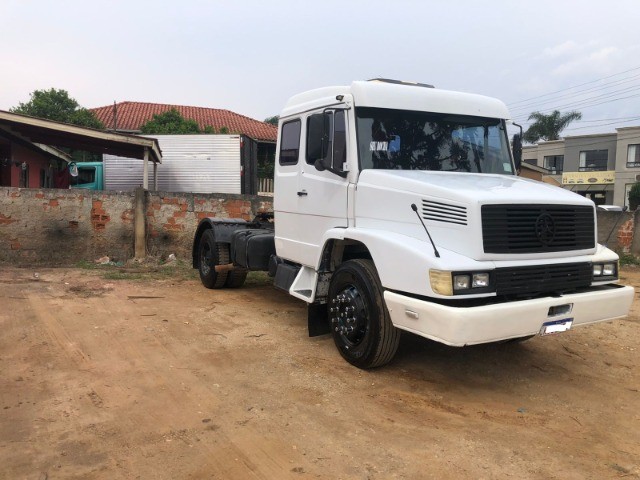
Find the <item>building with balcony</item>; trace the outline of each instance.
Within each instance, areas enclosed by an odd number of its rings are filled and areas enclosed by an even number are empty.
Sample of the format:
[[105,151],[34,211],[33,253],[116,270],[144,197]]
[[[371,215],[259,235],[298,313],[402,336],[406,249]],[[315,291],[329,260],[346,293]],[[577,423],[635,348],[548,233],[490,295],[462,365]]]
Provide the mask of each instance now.
[[628,205],[628,194],[630,187],[640,179],[640,126],[617,128],[615,133],[569,136],[561,140],[551,141],[523,147],[523,163],[545,168],[548,172],[547,177],[551,177],[564,187],[589,198],[599,205],[608,204],[623,206]]

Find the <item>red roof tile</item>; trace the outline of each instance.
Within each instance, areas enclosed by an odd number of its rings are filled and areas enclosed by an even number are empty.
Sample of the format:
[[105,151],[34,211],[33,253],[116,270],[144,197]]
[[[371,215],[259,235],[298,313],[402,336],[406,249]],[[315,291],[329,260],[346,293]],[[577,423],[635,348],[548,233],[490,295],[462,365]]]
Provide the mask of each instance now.
[[[174,108],[185,118],[195,120],[201,129],[211,125],[217,132],[222,127],[227,127],[230,133],[238,133],[246,135],[257,140],[271,141],[275,142],[277,135],[277,127],[227,110],[210,108],[125,101],[116,104],[117,108],[117,130],[122,131],[139,131],[141,126],[153,117],[153,115],[163,113]],[[107,129],[113,129],[113,105],[91,109]]]

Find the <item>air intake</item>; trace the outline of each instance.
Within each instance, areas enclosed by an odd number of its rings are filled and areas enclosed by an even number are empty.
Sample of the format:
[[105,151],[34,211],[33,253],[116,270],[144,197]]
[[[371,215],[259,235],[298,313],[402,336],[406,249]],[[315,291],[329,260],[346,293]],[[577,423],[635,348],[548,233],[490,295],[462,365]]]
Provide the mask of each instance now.
[[467,208],[439,202],[424,200],[422,202],[422,216],[424,220],[434,221],[462,225],[467,225]]

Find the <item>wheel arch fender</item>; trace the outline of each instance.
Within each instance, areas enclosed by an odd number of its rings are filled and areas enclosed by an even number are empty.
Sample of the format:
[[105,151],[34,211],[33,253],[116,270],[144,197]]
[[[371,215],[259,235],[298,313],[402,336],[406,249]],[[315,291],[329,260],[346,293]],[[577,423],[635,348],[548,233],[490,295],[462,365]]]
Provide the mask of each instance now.
[[[370,258],[373,262],[383,287],[396,290],[405,291],[414,291],[416,285],[427,285],[429,280],[429,268],[444,268],[443,258],[436,258],[433,251],[427,243],[415,238],[393,232],[379,230],[347,228],[348,229],[333,229],[325,233],[323,249],[317,267],[319,271],[330,271],[345,260],[353,258]],[[355,244],[360,249],[357,255],[342,255],[336,254],[336,247]]]
[[206,217],[200,221],[196,230],[192,247],[192,264],[193,268],[199,268],[199,246],[201,238],[205,231],[213,229],[214,237],[216,242],[226,243],[230,243],[232,234],[237,230],[247,228],[248,222],[243,219],[218,219],[210,217]]

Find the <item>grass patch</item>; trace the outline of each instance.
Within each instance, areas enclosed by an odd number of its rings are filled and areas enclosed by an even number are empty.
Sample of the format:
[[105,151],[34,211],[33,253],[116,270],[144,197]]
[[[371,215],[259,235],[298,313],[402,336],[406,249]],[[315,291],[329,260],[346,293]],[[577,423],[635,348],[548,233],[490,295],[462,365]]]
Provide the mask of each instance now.
[[640,266],[640,258],[632,254],[628,253],[620,253],[619,256],[619,261],[621,266]]
[[78,268],[88,270],[94,270],[99,267],[96,263],[85,260],[80,261],[76,263],[76,268]]
[[142,262],[129,261],[125,266],[118,265],[100,264],[84,260],[76,263],[76,268],[89,271],[100,276],[106,280],[158,280],[177,281],[194,280],[198,278],[197,271],[192,268],[190,262],[186,262],[181,260],[176,260],[172,262],[162,262],[150,256]]
[[269,277],[267,272],[261,271],[253,271],[248,273],[247,278],[245,282],[245,286],[260,286],[269,285],[273,284],[273,278]]

